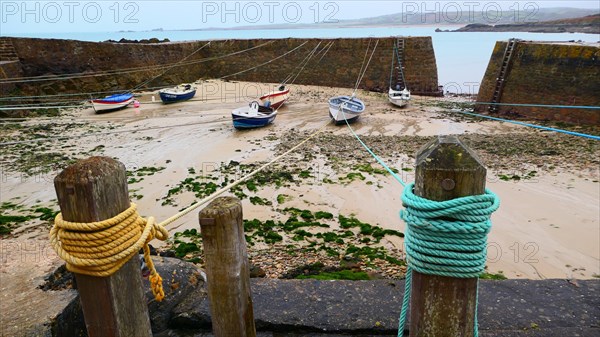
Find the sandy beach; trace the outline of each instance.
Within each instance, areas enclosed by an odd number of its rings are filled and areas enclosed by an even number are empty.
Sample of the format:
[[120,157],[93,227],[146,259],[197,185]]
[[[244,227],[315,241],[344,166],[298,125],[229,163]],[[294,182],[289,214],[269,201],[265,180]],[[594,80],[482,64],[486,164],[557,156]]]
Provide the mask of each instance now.
[[[347,127],[329,124],[327,99],[336,94],[350,94],[350,89],[292,85],[292,97],[279,113],[273,125],[260,129],[239,132],[232,127],[230,112],[275,85],[237,82],[206,81],[199,84],[199,92],[193,101],[170,105],[160,105],[157,93],[143,93],[139,98],[142,107],[98,115],[90,108],[64,112],[60,117],[32,119],[3,126],[0,136],[3,142],[69,135],[69,140],[44,140],[39,142],[4,146],[0,151],[2,162],[0,193],[3,215],[23,215],[40,207],[58,211],[52,179],[67,162],[93,155],[103,155],[118,158],[131,173],[130,192],[142,215],[165,219],[195,200],[200,192],[189,189],[183,182],[189,178],[205,187],[239,178],[245,171],[274,158],[324,126],[320,134],[272,168],[265,183],[241,188],[245,219],[285,221],[295,214],[293,209],[329,213],[334,217],[318,220],[330,227],[304,227],[312,239],[294,240],[292,234],[280,230],[281,241],[266,244],[258,234],[249,249],[252,263],[264,270],[267,277],[280,277],[298,266],[319,261],[336,267],[350,245],[382,247],[388,257],[403,259],[402,238],[397,235],[386,235],[378,242],[364,233],[344,237],[339,243],[319,240],[317,234],[332,231],[342,239],[339,217],[354,218],[373,227],[404,232],[404,224],[398,216],[402,186],[381,168],[351,135]],[[487,169],[487,186],[501,198],[501,208],[492,216],[493,226],[489,239],[487,272],[512,278],[544,279],[549,278],[586,279],[600,277],[600,179],[599,164],[600,144],[596,141],[536,130],[506,123],[470,119],[450,110],[464,105],[465,98],[445,98],[415,97],[409,108],[397,109],[389,104],[385,94],[359,91],[358,96],[366,102],[366,111],[352,127],[361,138],[408,182],[414,181],[414,159],[416,151],[436,135],[456,134],[479,155]],[[35,287],[43,282],[43,276],[61,263],[49,247],[47,239],[50,222],[36,218],[14,225],[2,239],[0,285],[3,314],[9,307],[14,293],[39,294]],[[358,262],[361,269],[381,277],[402,278],[403,267],[382,259]],[[172,234],[199,227],[196,211],[167,227]],[[174,248],[176,241],[152,243],[161,249]],[[39,254],[28,253],[32,242]],[[275,175],[284,171],[289,175]]]

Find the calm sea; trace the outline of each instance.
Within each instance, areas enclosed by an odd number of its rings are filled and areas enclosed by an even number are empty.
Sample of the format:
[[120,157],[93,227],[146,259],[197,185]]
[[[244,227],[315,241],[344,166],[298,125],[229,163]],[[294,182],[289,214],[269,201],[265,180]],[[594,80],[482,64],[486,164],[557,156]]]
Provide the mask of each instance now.
[[[235,39],[268,38],[285,38],[289,37],[304,38],[382,37],[397,36],[432,36],[434,49],[436,56],[440,84],[451,92],[470,93],[476,93],[483,76],[496,41],[514,38],[537,41],[571,41],[598,42],[600,36],[593,34],[567,33],[553,34],[537,33],[503,32],[493,32],[453,33],[435,32],[436,27],[380,27],[376,28],[343,28],[321,29],[284,29],[262,30],[216,30],[194,31],[161,31],[127,32],[69,33],[51,33],[30,35],[24,34],[13,36],[70,39],[89,41],[104,41],[109,39],[118,40],[122,38],[131,39],[145,39],[155,37],[161,39],[167,38],[173,41]],[[442,29],[454,29],[457,27],[438,27]]]

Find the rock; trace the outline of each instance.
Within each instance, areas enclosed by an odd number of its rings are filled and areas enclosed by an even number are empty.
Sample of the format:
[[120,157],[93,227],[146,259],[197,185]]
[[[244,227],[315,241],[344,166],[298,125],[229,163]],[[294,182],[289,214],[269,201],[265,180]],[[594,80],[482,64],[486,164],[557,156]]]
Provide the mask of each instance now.
[[[163,331],[169,329],[173,316],[174,308],[181,303],[192,299],[195,301],[204,301],[206,297],[206,292],[204,286],[204,278],[198,268],[193,264],[178,259],[157,257],[153,257],[153,261],[159,274],[163,279],[163,286],[165,293],[165,299],[161,302],[156,301],[150,290],[149,281],[145,279],[143,283],[146,298],[148,302],[148,307],[153,333],[158,333]],[[86,330],[80,303],[79,296],[77,296],[54,321],[51,328],[54,336],[87,336]]]
[[83,314],[80,302],[79,296],[76,296],[67,306],[54,320],[51,325],[52,336],[87,336],[87,330],[85,326]]
[[261,268],[260,267],[255,265],[251,265],[250,268],[250,278],[263,278],[266,276],[266,272]]
[[50,290],[55,291],[67,289],[76,289],[75,278],[74,280],[73,274],[69,272],[66,268],[66,264],[63,264],[52,273],[48,275],[44,278],[45,283],[39,286],[38,288],[44,291]]
[[171,250],[167,250],[165,251],[161,251],[159,254],[159,256],[165,257],[169,257],[174,258],[176,257],[176,255],[175,251]]
[[361,266],[359,263],[351,261],[347,261],[344,260],[340,261],[340,267],[344,268],[342,269],[347,269],[355,271],[361,271]]
[[382,280],[386,278],[379,273],[374,271],[368,271],[367,274],[371,280]]
[[[259,331],[258,336],[297,336],[330,337],[344,335],[365,336],[367,331],[371,335],[396,335],[399,314],[404,292],[404,282],[387,280],[363,281],[335,281],[252,279],[250,283],[256,326]],[[483,281],[479,284],[479,328],[481,337],[522,337],[597,336],[599,330],[597,324],[600,314],[600,306],[598,294],[600,287],[598,280],[578,280],[578,287],[564,280],[545,280],[541,281],[523,280]],[[160,271],[168,276],[173,275],[180,286],[175,292],[169,292],[164,308],[170,316],[167,328],[159,330],[152,301],[150,305],[154,336],[210,336],[211,321],[208,300],[203,288],[203,282],[185,282],[199,271],[191,264],[173,259],[166,259],[158,263]],[[56,320],[53,326],[53,336],[85,336],[83,325],[75,326],[72,321],[82,321],[79,300],[74,300]]]

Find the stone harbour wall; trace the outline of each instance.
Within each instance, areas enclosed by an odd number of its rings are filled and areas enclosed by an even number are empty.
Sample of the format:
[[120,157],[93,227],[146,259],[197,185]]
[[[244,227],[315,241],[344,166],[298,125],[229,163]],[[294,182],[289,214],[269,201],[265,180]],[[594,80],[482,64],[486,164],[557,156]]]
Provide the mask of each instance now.
[[[513,55],[512,66],[505,80],[505,85],[500,101],[504,103],[581,106],[600,106],[600,96],[598,92],[600,85],[600,48],[598,44],[590,45],[574,43],[518,42]],[[497,114],[515,117],[523,117],[529,119],[558,121],[576,124],[600,125],[600,110],[586,109],[534,107],[512,106],[500,106]],[[478,94],[477,102],[490,102],[492,98],[507,42],[500,41],[496,44]],[[478,105],[475,110],[488,113],[488,105]]]
[[[321,42],[314,56],[294,83],[301,84],[353,88],[358,76],[367,46],[372,50],[377,38],[309,39],[286,38],[279,39],[217,40],[197,52],[207,41],[174,42],[145,44],[137,43],[90,42],[71,40],[22,38],[7,38],[16,52],[24,77],[50,76],[49,80],[18,83],[16,93],[23,94],[49,95],[80,92],[85,93],[116,90],[130,90],[157,76],[162,75],[142,86],[147,88],[178,84],[202,79],[217,78],[232,74],[266,63],[261,67],[226,78],[230,80],[279,83],[293,72],[311,50]],[[405,37],[404,70],[407,83],[413,94],[439,95],[437,68],[431,37]],[[372,60],[361,84],[362,89],[385,92],[389,86],[390,66],[395,37],[380,38]],[[303,44],[301,48],[272,62],[268,62]],[[329,50],[325,50],[329,42],[333,42]],[[67,80],[59,77],[71,74]],[[250,48],[255,48],[245,52],[239,52]],[[97,72],[108,72],[101,76]]]

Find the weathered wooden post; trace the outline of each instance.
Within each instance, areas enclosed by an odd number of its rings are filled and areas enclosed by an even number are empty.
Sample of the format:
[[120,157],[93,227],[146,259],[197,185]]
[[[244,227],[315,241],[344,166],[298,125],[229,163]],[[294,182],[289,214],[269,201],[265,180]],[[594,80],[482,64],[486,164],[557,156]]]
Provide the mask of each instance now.
[[[77,285],[88,333],[92,337],[96,336],[103,337],[152,336],[147,305],[143,290],[139,260],[136,254],[114,274],[107,277],[96,277],[79,274],[75,274]],[[126,170],[123,164],[109,157],[92,157],[73,164],[62,171],[54,180],[55,188],[63,219],[72,222],[94,222],[110,219],[130,207],[128,192]]]
[[[412,281],[410,318],[410,337],[434,336],[439,337],[453,337],[457,336],[470,337],[474,336],[474,325],[477,295],[477,278],[457,278],[429,275],[412,271]],[[474,153],[454,136],[440,136],[419,151],[416,162],[415,195],[434,201],[444,201],[466,196],[484,194],[486,170]]]
[[200,212],[199,215],[206,265],[208,295],[211,311],[213,333],[217,337],[255,337],[256,333],[249,280],[249,264],[243,225],[242,206],[239,199],[232,197],[221,197],[216,199]]

